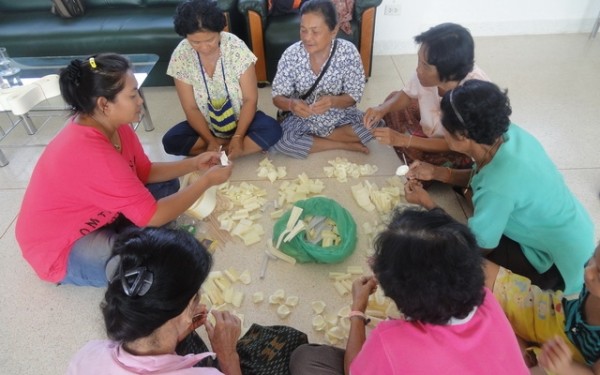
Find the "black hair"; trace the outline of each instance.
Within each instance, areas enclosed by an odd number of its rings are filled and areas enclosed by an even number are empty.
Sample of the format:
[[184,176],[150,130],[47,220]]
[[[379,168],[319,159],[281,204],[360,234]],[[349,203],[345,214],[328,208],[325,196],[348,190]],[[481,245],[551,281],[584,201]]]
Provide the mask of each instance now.
[[420,322],[441,325],[447,323],[450,318],[464,318],[477,306],[482,304],[484,297],[484,274],[481,255],[474,236],[468,228],[455,220],[442,210],[438,208],[428,211],[412,208],[402,210],[396,209],[387,228],[376,237],[372,267],[375,275],[386,296],[390,297],[407,317]]
[[451,135],[462,135],[480,144],[491,145],[502,135],[507,131],[510,124],[510,116],[512,112],[509,99],[507,95],[507,90],[502,91],[498,86],[490,82],[475,79],[467,81],[444,95],[440,104],[442,113],[442,125]]
[[322,15],[330,31],[334,30],[338,23],[337,11],[332,1],[330,0],[308,0],[310,1],[303,2],[300,9],[300,14],[304,15],[308,13],[314,13]]
[[161,228],[135,228],[123,233],[114,244],[112,256],[120,256],[120,266],[125,271],[141,267],[151,273],[153,277],[152,283],[146,294],[128,296],[120,278],[109,281],[101,307],[108,337],[119,342],[130,342],[140,338],[146,337],[169,320],[181,314],[186,308],[208,275],[212,264],[212,257],[200,242],[186,231]]
[[176,33],[184,38],[191,34],[198,32],[220,32],[224,30],[226,26],[226,19],[216,0],[186,0],[178,5],[175,12],[174,21],[174,28]]
[[125,85],[125,79],[127,72],[132,69],[130,61],[126,58],[118,54],[112,53],[103,53],[101,54],[93,55],[84,60],[76,59],[72,60],[68,66],[60,70],[59,81],[61,94],[65,102],[70,106],[73,113],[92,114],[96,107],[98,98],[103,97],[113,102],[118,93],[122,91]]
[[474,42],[470,33],[467,29],[460,25],[452,23],[444,23],[433,27],[415,37],[415,42],[423,45],[428,64],[435,66],[439,74],[439,78],[442,82],[449,81],[460,81],[465,78],[467,74],[473,70],[474,62]]

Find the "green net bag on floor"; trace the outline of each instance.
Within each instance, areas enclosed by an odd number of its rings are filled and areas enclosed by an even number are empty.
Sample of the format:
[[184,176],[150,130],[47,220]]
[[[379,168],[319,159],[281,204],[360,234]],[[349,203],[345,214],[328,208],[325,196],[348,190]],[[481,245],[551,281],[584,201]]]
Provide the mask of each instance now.
[[[309,199],[298,201],[294,205],[303,209],[302,213],[299,220],[304,220],[307,216],[316,217],[325,217],[334,221],[340,238],[339,244],[333,246],[323,247],[318,243],[314,244],[308,240],[306,232],[302,231],[288,242],[282,242],[279,250],[295,258],[298,262],[303,263],[313,262],[322,263],[337,263],[342,261],[352,254],[355,248],[357,240],[356,228],[356,224],[349,212],[335,201],[331,199],[323,197],[314,197]],[[275,246],[281,234],[286,228],[287,223],[291,213],[290,209],[274,224],[273,237],[273,246]]]

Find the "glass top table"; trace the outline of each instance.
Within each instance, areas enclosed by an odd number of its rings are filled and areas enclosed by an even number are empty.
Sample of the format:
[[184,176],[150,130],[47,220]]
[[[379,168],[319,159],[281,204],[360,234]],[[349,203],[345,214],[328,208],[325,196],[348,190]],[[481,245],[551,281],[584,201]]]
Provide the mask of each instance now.
[[[76,56],[57,56],[35,57],[12,57],[13,66],[19,68],[18,72],[12,75],[2,77],[12,86],[25,86],[43,77],[53,74],[59,74],[60,70],[65,67],[74,59],[87,59],[90,55],[82,56]],[[143,99],[142,85],[146,79],[158,60],[158,56],[154,54],[123,54],[123,56],[129,59],[132,65],[134,73],[138,83],[139,92]],[[29,116],[25,113],[8,131],[0,130],[0,140],[6,137],[17,124],[22,123],[29,134],[34,134],[38,131]],[[141,123],[146,131],[155,130],[146,101],[144,98],[143,108],[143,114],[139,123],[133,125],[135,130]],[[8,161],[0,149],[0,167],[7,165]],[[65,110],[65,106],[58,108],[44,108],[44,110],[52,109]]]
[[[12,59],[15,63],[16,67],[20,68],[20,72],[14,75],[15,77],[9,77],[8,80],[19,80],[23,86],[45,76],[51,74],[59,74],[60,70],[65,67],[74,59],[85,59],[90,56],[57,56],[35,57],[17,57]],[[141,95],[143,96],[141,89],[146,78],[155,65],[158,60],[158,55],[154,54],[124,54],[124,56],[129,59],[133,67],[134,74],[137,80]],[[148,108],[145,99],[143,106],[144,110],[144,114],[140,122],[146,131],[152,131],[154,128]]]
[[[51,74],[59,74],[60,70],[65,67],[74,59],[87,59],[89,55],[84,56],[57,56],[35,57],[14,57],[11,59],[15,62],[15,66],[21,69],[19,73],[15,74],[16,78],[20,79],[23,85],[29,83],[46,75]],[[154,54],[122,54],[131,61],[133,68],[139,87],[142,87],[144,81],[158,60],[158,56]]]

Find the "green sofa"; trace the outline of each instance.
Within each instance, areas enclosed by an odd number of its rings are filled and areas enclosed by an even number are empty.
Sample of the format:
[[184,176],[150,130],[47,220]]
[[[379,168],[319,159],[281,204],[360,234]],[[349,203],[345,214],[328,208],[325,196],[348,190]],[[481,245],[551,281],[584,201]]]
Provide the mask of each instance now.
[[[62,18],[51,13],[51,0],[0,0],[0,47],[6,47],[10,57],[77,55],[84,55],[102,52],[132,53],[152,53],[159,56],[159,60],[144,84],[146,86],[158,86],[173,85],[172,78],[166,75],[166,69],[172,52],[181,39],[173,30],[173,18],[175,7],[183,0],[85,0],[86,10],[85,15],[75,18]],[[236,8],[237,0],[218,0],[219,5],[227,17],[230,31],[245,39],[246,29],[243,18]]]

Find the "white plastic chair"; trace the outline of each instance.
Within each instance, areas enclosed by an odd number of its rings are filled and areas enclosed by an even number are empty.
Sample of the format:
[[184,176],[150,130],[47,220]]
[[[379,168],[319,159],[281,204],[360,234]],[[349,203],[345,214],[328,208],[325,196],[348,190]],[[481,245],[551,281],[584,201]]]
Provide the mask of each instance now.
[[[18,124],[22,123],[28,134],[32,135],[36,133],[37,129],[29,115],[29,111],[42,102],[53,97],[60,95],[59,78],[58,74],[51,74],[43,77],[31,83],[22,86],[18,86],[5,89],[0,89],[0,111],[9,112],[20,119],[15,122],[11,121],[11,127],[6,132],[0,128],[0,139],[4,138]],[[9,162],[0,149],[0,167],[6,166]]]

